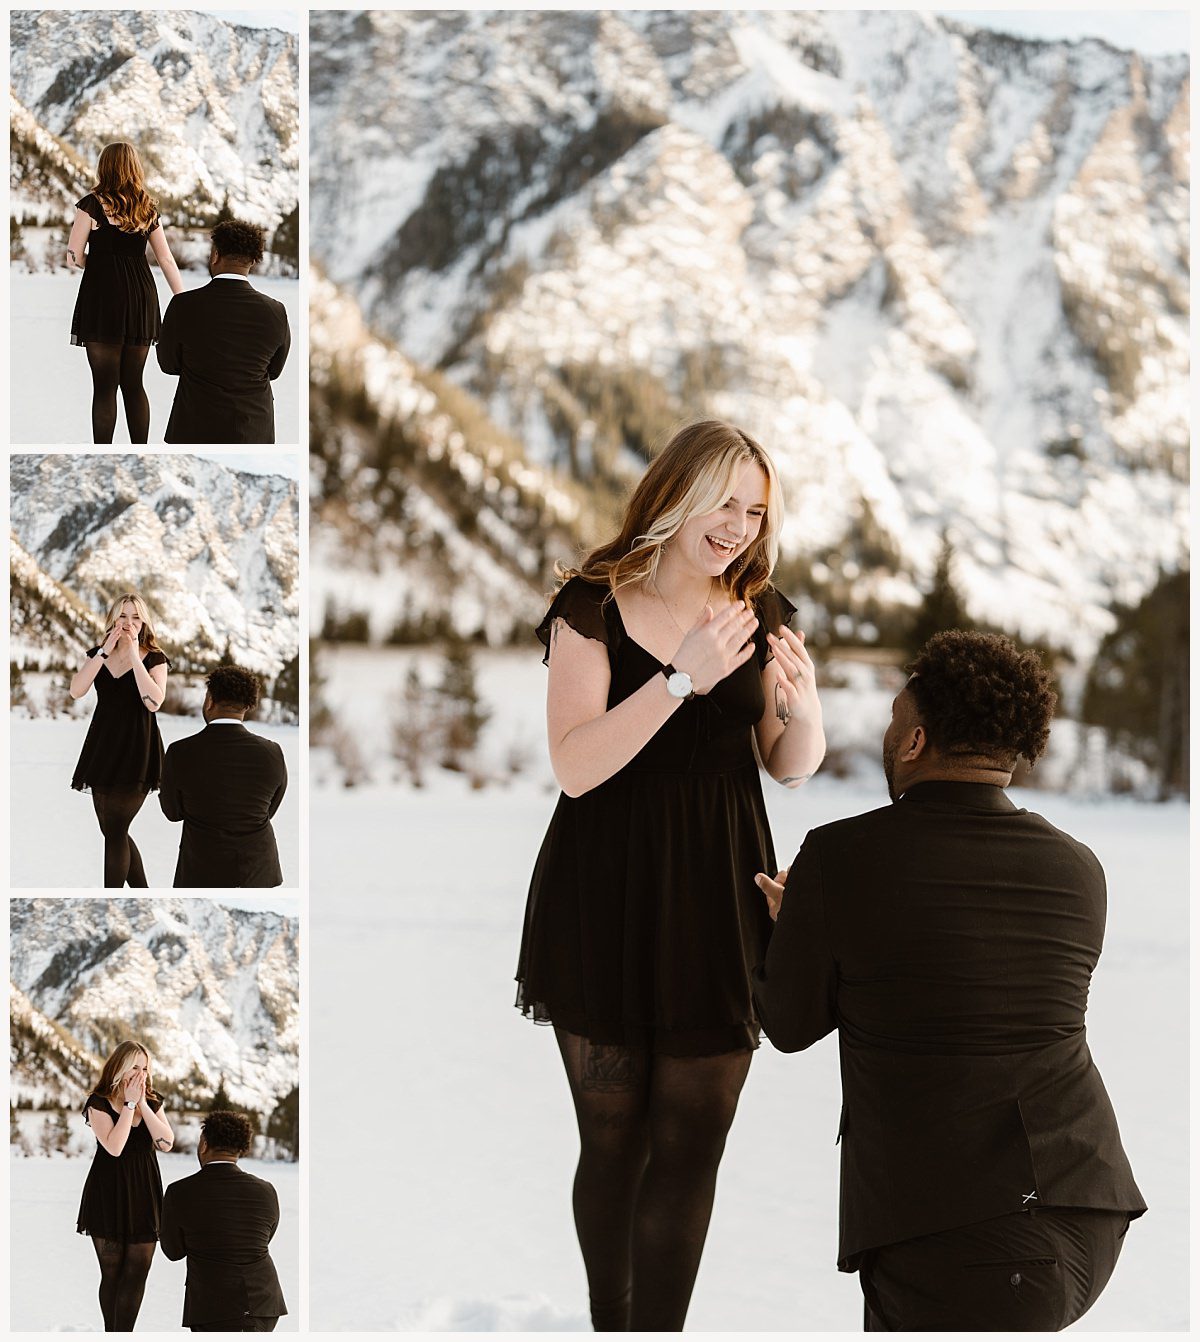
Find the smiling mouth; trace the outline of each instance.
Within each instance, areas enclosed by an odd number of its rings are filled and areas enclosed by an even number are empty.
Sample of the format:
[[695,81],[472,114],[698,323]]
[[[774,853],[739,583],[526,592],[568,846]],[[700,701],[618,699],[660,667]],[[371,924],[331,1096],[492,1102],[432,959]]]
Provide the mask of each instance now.
[[707,534],[706,539],[712,547],[716,553],[722,557],[727,558],[734,554],[738,547],[737,543],[715,537]]

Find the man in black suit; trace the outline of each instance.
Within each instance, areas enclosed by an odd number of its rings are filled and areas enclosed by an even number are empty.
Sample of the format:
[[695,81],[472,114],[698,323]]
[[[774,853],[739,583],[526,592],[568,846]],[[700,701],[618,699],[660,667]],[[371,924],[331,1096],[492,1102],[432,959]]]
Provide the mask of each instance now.
[[283,884],[272,820],[286,791],[287,773],[281,746],[247,730],[242,719],[259,702],[260,682],[252,672],[237,666],[221,666],[209,675],[202,711],[207,725],[201,732],[172,744],[166,751],[159,793],[160,805],[168,820],[184,823],[173,887],[271,887]]
[[1033,763],[1045,749],[1056,696],[1038,658],[1001,637],[954,630],[937,635],[922,649],[893,707],[882,750],[892,806],[811,830],[789,872],[756,877],[777,920],[765,960],[756,972],[755,1000],[763,1028],[778,1050],[795,1052],[838,1030],[843,1092],[839,1269],[860,1272],[867,1331],[1058,1330],[1080,1318],[1108,1283],[1129,1221],[1146,1210],[1121,1144],[1114,1112],[1088,1048],[1085,1021],[1089,982],[1102,946],[1106,904],[1104,873],[1091,851],[1038,816],[1015,806],[1004,791],[1019,755]]
[[172,297],[163,319],[156,353],[163,372],[180,377],[164,439],[171,444],[274,443],[274,406],[270,383],[281,375],[290,347],[290,332],[284,305],[250,286],[249,271],[263,256],[263,230],[238,219],[218,223],[211,232],[210,283]]
[[216,1110],[204,1119],[197,1153],[201,1171],[169,1185],[164,1193],[159,1242],[167,1259],[188,1259],[183,1324],[193,1331],[274,1331],[279,1317],[288,1313],[268,1246],[279,1225],[279,1199],[272,1184],[241,1169],[236,1162],[251,1149],[252,1127],[244,1114]]

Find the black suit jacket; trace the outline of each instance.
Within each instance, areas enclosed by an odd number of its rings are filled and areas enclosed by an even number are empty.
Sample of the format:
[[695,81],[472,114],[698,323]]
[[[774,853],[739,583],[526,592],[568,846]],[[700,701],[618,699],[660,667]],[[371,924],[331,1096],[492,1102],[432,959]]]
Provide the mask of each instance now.
[[247,280],[213,278],[207,286],[173,296],[164,315],[157,348],[158,363],[165,373],[180,377],[164,439],[168,444],[274,443],[274,407],[270,382],[280,376],[290,348],[290,332],[284,305],[253,288]]
[[838,1029],[843,1093],[839,1268],[855,1271],[867,1249],[982,1221],[1029,1207],[1051,1206],[1144,1211],[1105,1088],[1090,1055],[1084,1026],[1088,988],[1102,945],[1106,907],[1104,873],[1091,851],[1035,814],[1017,808],[999,786],[929,781],[910,788],[895,805],[812,830],[792,866],[765,962],[755,973],[755,1000],[764,1031],[781,1051],[797,1051]]
[[160,1232],[160,1248],[170,1260],[187,1259],[183,1325],[193,1327],[246,1316],[277,1317],[288,1313],[268,1246],[279,1224],[278,1198],[274,1186],[231,1163],[211,1163],[192,1175],[169,1185],[164,1194]]
[[168,820],[184,823],[173,887],[279,887],[283,879],[271,820],[286,792],[287,776],[283,753],[278,744],[253,733],[239,722],[206,726],[201,732],[172,744],[166,751],[158,800]]

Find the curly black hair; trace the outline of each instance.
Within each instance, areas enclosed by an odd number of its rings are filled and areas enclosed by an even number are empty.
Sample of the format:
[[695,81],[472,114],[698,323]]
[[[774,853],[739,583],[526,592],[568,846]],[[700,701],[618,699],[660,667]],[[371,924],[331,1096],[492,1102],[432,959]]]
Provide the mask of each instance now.
[[217,668],[208,675],[206,683],[214,703],[242,707],[249,711],[255,707],[262,691],[262,685],[257,675],[247,669],[234,665],[225,665]]
[[1008,768],[1023,754],[1032,765],[1044,752],[1057,699],[1051,678],[1036,652],[1023,652],[1006,636],[954,629],[933,635],[907,668],[913,677],[908,683],[931,744],[945,754],[973,754],[1004,760]]
[[256,225],[239,219],[231,219],[215,224],[210,234],[212,244],[221,258],[249,263],[252,267],[261,260],[264,252],[264,230]]
[[201,1129],[210,1150],[234,1153],[239,1156],[244,1155],[250,1150],[253,1139],[253,1128],[248,1118],[243,1114],[230,1111],[218,1110],[210,1113],[202,1120]]

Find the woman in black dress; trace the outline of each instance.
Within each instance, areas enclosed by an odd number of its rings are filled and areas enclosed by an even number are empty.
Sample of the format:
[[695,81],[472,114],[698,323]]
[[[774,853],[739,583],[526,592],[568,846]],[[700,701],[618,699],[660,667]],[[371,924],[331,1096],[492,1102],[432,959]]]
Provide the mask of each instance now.
[[547,648],[549,749],[562,792],[532,875],[520,958],[518,1005],[536,1020],[553,1023],[572,1092],[582,1142],[573,1200],[596,1331],[682,1329],[711,1213],[717,1168],[759,1031],[751,1003],[750,971],[764,956],[770,917],[754,878],[775,862],[754,751],[777,781],[794,788],[814,774],[825,751],[814,669],[800,636],[786,627],[795,608],[770,586],[782,519],[780,485],[768,456],[749,435],[721,421],[703,421],[681,429],[649,467],[631,498],[618,537],[590,553],[560,588],[537,634]]
[[184,289],[153,200],[145,190],[142,165],[134,146],[119,142],[106,146],[99,156],[96,187],[77,203],[67,251],[68,265],[83,271],[71,326],[71,343],[85,347],[93,381],[92,426],[94,443],[111,443],[116,424],[118,388],[122,395],[131,444],[148,442],[150,407],[142,382],[145,361],[159,334],[160,316],[156,285],[145,254],[148,242],[174,295]]
[[76,1230],[91,1237],[102,1273],[99,1296],[105,1331],[131,1331],[135,1324],[158,1237],[163,1193],[156,1152],[172,1150],[173,1131],[151,1082],[149,1052],[139,1043],[127,1041],[120,1043],[104,1065],[99,1082],[84,1104],[83,1115],[95,1133],[97,1144],[82,1196]]
[[104,839],[104,886],[147,888],[148,884],[140,854],[128,830],[149,792],[159,787],[164,751],[155,715],[164,700],[170,662],[156,641],[144,600],[137,593],[124,593],[109,609],[104,640],[89,650],[69,686],[72,698],[79,699],[94,685],[97,703],[72,780],[73,789],[91,792],[94,808]]

